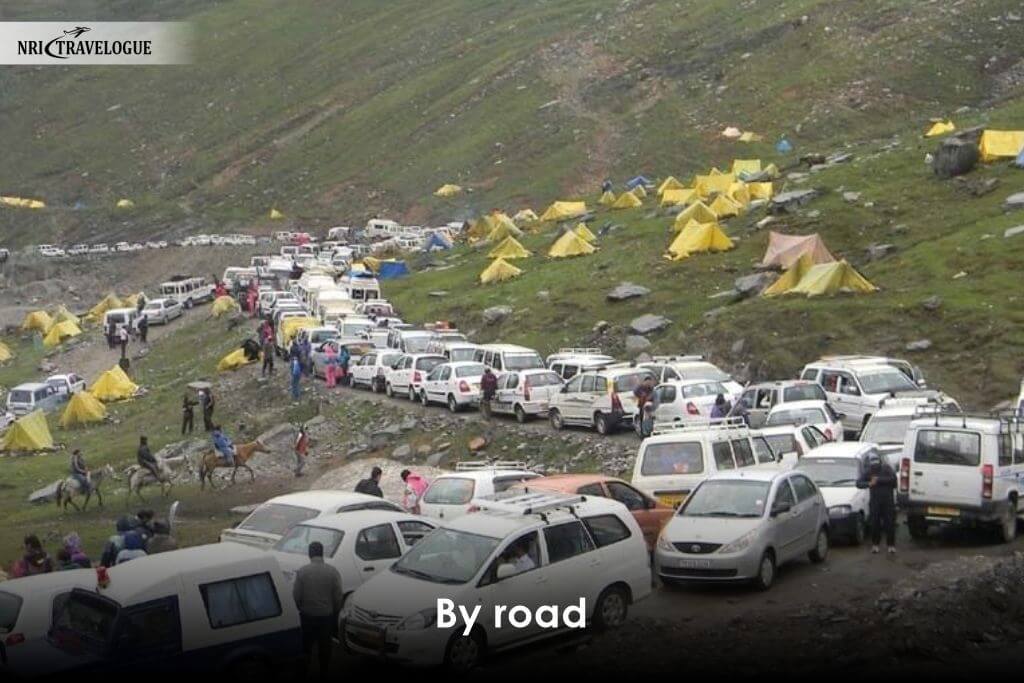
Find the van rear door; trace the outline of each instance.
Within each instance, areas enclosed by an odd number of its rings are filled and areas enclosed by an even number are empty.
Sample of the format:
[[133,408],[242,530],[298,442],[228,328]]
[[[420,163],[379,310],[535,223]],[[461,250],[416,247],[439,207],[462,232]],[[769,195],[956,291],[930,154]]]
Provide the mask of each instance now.
[[938,427],[934,428],[921,428],[911,434],[913,459],[910,470],[910,499],[939,505],[962,506],[979,506],[982,501],[982,474],[981,470],[983,438],[979,432]]

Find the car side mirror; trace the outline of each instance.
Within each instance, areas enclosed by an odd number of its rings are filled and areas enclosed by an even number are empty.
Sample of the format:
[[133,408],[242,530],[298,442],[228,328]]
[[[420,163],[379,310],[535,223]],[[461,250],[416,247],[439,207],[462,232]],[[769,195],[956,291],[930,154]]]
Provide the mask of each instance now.
[[917,386],[921,388],[925,388],[926,386],[926,380],[923,378],[921,378],[916,381]]
[[774,504],[771,511],[771,516],[774,517],[784,514],[790,511],[792,507],[791,503],[787,502],[779,502]]
[[496,574],[496,580],[500,581],[508,578],[516,574],[516,570],[513,564],[507,563],[502,563],[497,567]]
[[844,413],[837,413],[836,416],[839,420],[844,419],[848,416]]

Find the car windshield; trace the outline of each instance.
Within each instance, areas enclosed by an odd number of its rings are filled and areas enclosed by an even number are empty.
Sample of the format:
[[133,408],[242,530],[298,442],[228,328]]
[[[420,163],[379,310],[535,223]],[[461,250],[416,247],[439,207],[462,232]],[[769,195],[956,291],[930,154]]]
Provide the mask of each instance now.
[[540,355],[535,353],[507,353],[503,355],[504,365],[504,369],[510,371],[531,369],[538,368],[544,368],[543,360]]
[[783,433],[785,434],[765,435],[765,438],[768,442],[774,452],[779,455],[801,451],[794,435]]
[[392,566],[391,572],[435,583],[450,584],[463,584],[472,579],[491,556],[501,540],[495,538],[448,529],[437,529],[415,544],[408,553]]
[[394,354],[385,354],[380,357],[380,364],[387,367],[391,367],[403,356],[399,352]]
[[403,343],[407,352],[412,353],[420,353],[426,351],[429,344],[429,337],[421,336],[415,336],[413,337],[406,337],[403,339]]
[[721,480],[710,480],[703,483],[688,499],[679,512],[680,516],[695,517],[735,517],[754,518],[763,516],[765,504],[769,493],[770,483],[761,481]]
[[717,381],[721,382],[731,380],[730,376],[715,366],[710,364],[698,364],[694,365],[689,365],[679,368],[680,372],[685,379],[701,379]]
[[617,377],[614,381],[614,390],[618,393],[632,393],[642,382],[646,377],[651,376],[648,372],[638,372]]
[[0,633],[11,633],[17,622],[22,603],[22,598],[18,596],[6,592],[0,591]]
[[688,398],[708,396],[715,396],[728,393],[724,386],[717,382],[702,382],[702,383],[685,386],[681,389],[683,397]]
[[855,487],[860,473],[859,462],[854,459],[834,459],[805,458],[795,467],[807,475],[820,487]]
[[344,536],[344,532],[338,530],[304,524],[300,524],[293,527],[275,544],[274,549],[281,552],[302,555],[307,555],[311,542],[319,542],[323,545],[325,557],[329,558],[333,557]]
[[862,388],[866,394],[879,394],[904,391],[912,391],[920,389],[902,373],[897,370],[863,374],[858,376]]
[[471,364],[473,365],[459,366],[455,368],[455,377],[478,377],[483,375],[484,367],[482,364]]
[[448,352],[451,362],[473,361],[476,349],[472,348],[458,348],[456,349],[450,349]]
[[263,505],[258,508],[239,524],[238,529],[277,535],[282,535],[295,525],[313,518],[320,514],[315,509],[297,506],[271,503]]
[[919,430],[917,436],[917,441],[914,453],[914,462],[919,463],[976,467],[980,464],[980,434],[971,432],[946,431],[942,430]]
[[425,503],[445,505],[461,505],[469,503],[472,499],[475,488],[475,483],[473,479],[457,477],[443,477],[435,480],[426,491],[423,499]]
[[562,381],[558,374],[553,372],[547,372],[545,373],[530,374],[526,376],[526,381],[528,381],[531,387],[536,387],[560,385]]
[[341,335],[350,336],[359,336],[372,328],[373,326],[369,324],[360,324],[344,323],[341,328],[340,333]]
[[862,441],[879,444],[903,444],[912,419],[910,415],[901,417],[872,417],[858,439]]
[[807,400],[826,400],[826,395],[823,388],[819,385],[815,383],[808,383],[787,387],[783,389],[783,403]]
[[12,390],[8,396],[8,403],[31,403],[31,392],[24,390]]
[[425,358],[420,358],[415,361],[415,369],[428,372],[441,363],[445,362],[444,357],[423,357]]
[[819,424],[827,422],[824,412],[819,408],[802,408],[800,409],[782,409],[772,411],[765,423],[768,426],[791,425],[802,424]]
[[665,443],[649,444],[642,455],[641,475],[648,476],[680,475],[701,473],[704,469],[702,444],[698,442],[675,442]]

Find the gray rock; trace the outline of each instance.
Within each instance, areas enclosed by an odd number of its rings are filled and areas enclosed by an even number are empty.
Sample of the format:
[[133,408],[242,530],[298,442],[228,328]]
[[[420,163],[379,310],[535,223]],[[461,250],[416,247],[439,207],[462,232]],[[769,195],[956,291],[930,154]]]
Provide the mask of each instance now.
[[778,194],[773,197],[769,205],[770,212],[774,214],[783,213],[791,213],[820,195],[817,189],[806,189],[804,190],[795,190]]
[[866,249],[866,256],[869,261],[874,261],[882,259],[896,251],[895,245],[891,244],[871,244]]
[[428,296],[434,298],[444,298],[448,296],[448,292],[441,290],[434,291],[428,292]]
[[1022,225],[1007,229],[1004,233],[1004,238],[1008,238],[1023,234],[1024,234],[1024,225]]
[[776,275],[770,272],[760,272],[738,278],[734,281],[734,288],[741,298],[746,298],[758,295],[773,283],[776,279]]
[[746,347],[746,339],[740,339],[732,344],[731,349],[731,353],[734,355],[741,355],[744,351]]
[[611,301],[621,301],[648,295],[651,291],[647,288],[630,282],[622,282],[607,294],[606,298]]
[[649,354],[645,352],[641,352],[640,354],[636,356],[635,360],[640,363],[649,362],[653,361],[653,357]]
[[513,311],[512,307],[503,305],[488,308],[483,311],[483,319],[485,324],[492,325],[499,324],[511,315]]
[[392,451],[392,457],[399,460],[407,458],[411,455],[412,451],[411,446],[407,444],[403,444]]
[[57,491],[60,481],[55,481],[49,485],[33,492],[28,497],[28,502],[34,504],[40,504],[53,503],[56,499]]
[[911,352],[925,351],[931,348],[932,342],[927,339],[921,339],[909,343],[905,346],[905,350]]
[[849,191],[842,194],[843,198],[845,202],[851,203],[855,203],[859,201],[862,193]]
[[259,435],[257,438],[272,451],[285,449],[290,447],[296,434],[296,429],[291,423],[281,423]]
[[400,431],[411,431],[417,428],[418,424],[415,417],[406,417],[399,426]]
[[387,445],[393,436],[390,432],[379,431],[371,434],[369,440],[369,449],[374,450],[379,449]]
[[625,350],[628,356],[634,357],[640,353],[645,351],[651,347],[651,342],[645,337],[637,335],[628,335],[625,340]]
[[921,306],[926,310],[931,311],[936,311],[941,307],[942,303],[942,299],[937,295],[929,297],[921,302]]
[[671,324],[671,321],[665,317],[651,314],[646,314],[634,319],[630,323],[630,329],[637,334],[644,335],[659,331],[664,329]]
[[444,452],[438,452],[429,456],[426,460],[426,465],[433,467],[438,467],[445,454]]
[[547,290],[539,290],[536,295],[538,300],[545,301],[545,302],[550,300],[550,292]]

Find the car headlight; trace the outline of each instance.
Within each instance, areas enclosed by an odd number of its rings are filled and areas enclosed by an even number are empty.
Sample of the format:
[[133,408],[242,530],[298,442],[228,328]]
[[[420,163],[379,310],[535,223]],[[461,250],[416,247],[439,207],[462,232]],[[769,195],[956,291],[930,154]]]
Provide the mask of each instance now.
[[674,545],[672,543],[667,537],[663,531],[658,537],[656,543],[657,549],[668,552],[678,552]]
[[840,517],[845,516],[849,516],[852,512],[852,506],[848,505],[836,505],[828,508],[828,512],[830,516]]
[[735,540],[727,544],[720,548],[719,552],[724,553],[732,553],[741,551],[747,549],[758,536],[761,530],[757,529],[754,529]]
[[437,613],[435,608],[429,608],[416,613],[408,617],[398,624],[397,630],[421,630],[433,626],[437,619]]

